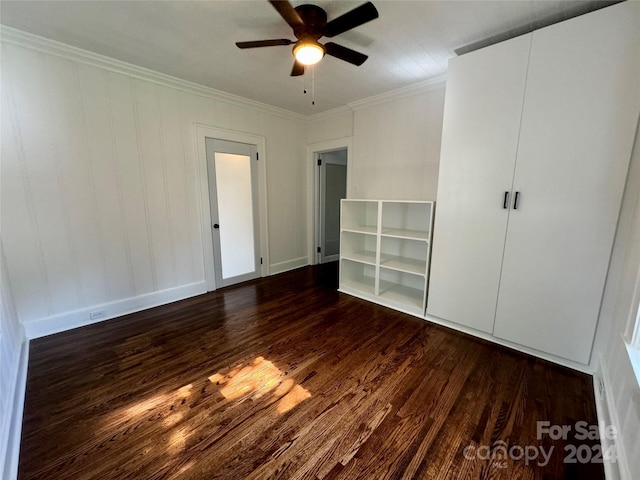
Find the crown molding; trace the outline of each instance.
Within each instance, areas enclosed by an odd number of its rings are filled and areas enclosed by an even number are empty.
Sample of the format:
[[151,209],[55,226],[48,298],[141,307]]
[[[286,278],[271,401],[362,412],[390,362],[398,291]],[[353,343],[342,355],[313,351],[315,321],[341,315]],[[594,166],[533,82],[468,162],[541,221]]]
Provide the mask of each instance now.
[[339,107],[319,113],[307,116],[307,122],[312,123],[328,119],[367,107],[388,102],[394,100],[411,96],[437,89],[445,85],[446,79],[446,75],[442,75],[430,79],[413,84],[359,100],[351,102],[344,106]]
[[407,97],[437,89],[445,85],[447,76],[445,74],[423,81],[393,90],[352,102],[348,103],[347,106],[353,110],[358,110],[364,108],[398,99]]
[[337,107],[320,113],[314,114],[307,116],[307,123],[313,123],[337,116],[342,115],[349,113],[353,111],[349,106],[345,105],[343,106]]
[[346,105],[323,112],[311,115],[301,114],[195,83],[118,60],[7,26],[0,25],[0,38],[2,42],[60,57],[73,61],[147,81],[193,94],[293,120],[312,123],[371,106],[433,90],[442,86],[446,80],[446,75],[444,75],[352,102]]
[[60,57],[77,62],[111,71],[197,95],[294,120],[305,122],[308,116],[232,94],[158,72],[92,52],[3,25],[0,28],[0,38],[2,42]]

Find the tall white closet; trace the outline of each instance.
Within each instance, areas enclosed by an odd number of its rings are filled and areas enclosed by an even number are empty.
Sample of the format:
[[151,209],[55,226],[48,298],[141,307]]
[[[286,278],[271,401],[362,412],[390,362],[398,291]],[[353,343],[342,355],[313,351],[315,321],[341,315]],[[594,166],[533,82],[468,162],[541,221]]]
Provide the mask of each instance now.
[[626,1],[451,60],[448,75],[431,273],[427,314],[460,324],[513,343],[576,362],[588,364],[640,106],[640,4]]

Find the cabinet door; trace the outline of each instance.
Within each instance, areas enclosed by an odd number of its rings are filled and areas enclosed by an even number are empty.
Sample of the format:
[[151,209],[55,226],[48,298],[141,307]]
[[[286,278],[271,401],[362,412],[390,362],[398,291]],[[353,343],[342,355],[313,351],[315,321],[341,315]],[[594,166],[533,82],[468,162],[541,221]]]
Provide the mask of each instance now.
[[617,5],[534,32],[533,36],[514,186],[514,191],[520,191],[518,208],[510,213],[494,335],[511,341],[578,362],[588,364],[634,136],[640,101],[640,54],[638,8],[632,1]]
[[427,310],[428,314],[488,332],[492,332],[508,214],[503,205],[505,192],[511,191],[524,92],[531,34],[450,60],[448,74],[435,221],[432,260]]

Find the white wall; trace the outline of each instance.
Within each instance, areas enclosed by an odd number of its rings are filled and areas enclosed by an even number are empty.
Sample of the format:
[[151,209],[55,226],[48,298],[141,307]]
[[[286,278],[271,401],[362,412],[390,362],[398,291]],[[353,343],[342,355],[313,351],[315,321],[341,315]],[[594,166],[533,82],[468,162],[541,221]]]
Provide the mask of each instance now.
[[308,126],[307,143],[314,144],[353,136],[352,162],[348,165],[350,179],[349,198],[393,199],[408,200],[435,200],[436,196],[444,104],[445,82],[441,78],[352,103],[343,108],[310,117]]
[[13,458],[12,444],[10,440],[10,431],[14,414],[14,400],[16,396],[16,389],[20,388],[18,377],[21,349],[25,343],[24,327],[19,323],[12,299],[11,291],[6,272],[4,254],[0,244],[0,299],[1,303],[0,310],[0,394],[0,478],[10,478]]
[[435,200],[436,196],[444,104],[444,83],[438,83],[423,91],[385,101],[356,105],[354,116],[353,162],[350,167],[352,198],[415,200]]
[[274,271],[281,264],[307,264],[305,135],[307,127],[303,117],[218,96],[206,90],[84,52],[39,40],[7,39],[3,32],[2,57],[2,112],[1,217],[8,272],[18,315],[32,337],[87,322],[89,311],[106,305],[107,315],[123,313],[117,309],[140,308],[205,291],[194,123],[263,136],[266,140],[270,260]]
[[351,137],[353,134],[353,111],[348,107],[343,107],[327,112],[309,117],[307,133],[307,144],[314,144],[342,138]]
[[619,465],[622,478],[630,480],[638,477],[640,473],[640,458],[637,454],[640,450],[640,388],[633,372],[623,339],[625,333],[630,334],[630,328],[635,321],[638,305],[634,303],[634,290],[640,274],[640,130],[638,130],[622,205],[599,321],[594,351],[594,362],[600,362],[599,369],[604,381],[606,394],[600,401],[606,401],[609,419],[618,430],[616,445],[621,456]]

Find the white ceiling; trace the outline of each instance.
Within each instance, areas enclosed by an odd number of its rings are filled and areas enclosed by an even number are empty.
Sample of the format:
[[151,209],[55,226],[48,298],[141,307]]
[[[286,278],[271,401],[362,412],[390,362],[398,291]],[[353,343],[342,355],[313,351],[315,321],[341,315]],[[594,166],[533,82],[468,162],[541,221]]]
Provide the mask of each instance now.
[[[498,38],[564,19],[610,2],[594,1],[513,0],[509,1],[427,1],[373,0],[381,17],[330,40],[369,55],[369,59],[359,68],[328,56],[315,67],[315,106],[311,105],[310,95],[303,95],[304,83],[311,89],[311,75],[289,77],[293,61],[290,45],[240,51],[235,45],[236,41],[282,38],[294,39],[290,28],[266,0],[204,1],[19,1],[1,0],[0,5],[0,22],[9,26],[196,83],[303,114],[319,113],[348,103],[446,74],[448,58],[455,56],[455,50],[488,39]],[[294,6],[303,3],[314,3],[325,9],[330,20],[359,5],[365,1],[307,1],[292,1]]]

